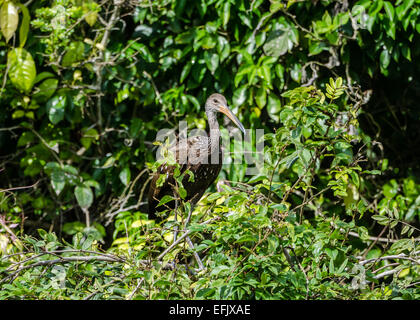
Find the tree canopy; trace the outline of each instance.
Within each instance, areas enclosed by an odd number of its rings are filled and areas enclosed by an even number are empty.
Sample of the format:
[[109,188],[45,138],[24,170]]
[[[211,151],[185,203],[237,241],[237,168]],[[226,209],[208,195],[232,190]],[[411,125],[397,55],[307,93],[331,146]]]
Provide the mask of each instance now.
[[[420,299],[420,237],[419,92],[420,24],[420,0],[375,1],[293,0],[155,0],[66,0],[38,1],[0,0],[0,299]],[[180,121],[186,121],[190,129],[207,127],[204,104],[209,94],[222,92],[235,114],[251,133],[263,128],[262,166],[257,174],[247,175],[248,163],[236,163],[234,146],[228,146],[222,173],[195,208],[190,223],[175,218],[172,211],[162,223],[147,219],[147,192],[150,176],[161,162],[156,161],[156,136],[160,129],[177,128]],[[191,206],[179,188],[181,218]],[[252,134],[250,144],[254,152],[258,139]],[[201,257],[205,268],[198,268],[196,254]],[[173,239],[172,229],[179,228],[178,240]],[[193,241],[194,250],[186,242],[187,236]],[[180,182],[183,177],[179,171],[175,178]],[[225,128],[231,125],[218,119]]]

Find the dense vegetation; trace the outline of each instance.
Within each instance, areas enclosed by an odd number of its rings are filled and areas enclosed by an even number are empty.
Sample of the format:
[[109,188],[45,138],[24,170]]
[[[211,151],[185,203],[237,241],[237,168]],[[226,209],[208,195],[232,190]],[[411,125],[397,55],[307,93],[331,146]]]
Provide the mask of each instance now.
[[[0,0],[0,299],[420,299],[420,170],[418,150],[420,145],[419,73],[420,43],[420,0],[375,1],[181,0],[136,1],[130,0],[44,0],[23,2]],[[179,121],[186,120],[190,128],[207,128],[203,104],[212,92],[222,92],[246,128],[264,130],[263,166],[257,175],[246,175],[247,164],[236,164],[230,152],[217,182],[196,206],[190,224],[171,215],[160,224],[147,219],[147,191],[150,175],[155,168],[156,134],[162,128],[176,128]],[[191,204],[181,201],[180,212],[187,212]],[[185,241],[187,234],[195,245],[194,253]],[[172,229],[179,227],[178,241],[173,241]],[[204,270],[197,265],[196,253],[202,258]]]

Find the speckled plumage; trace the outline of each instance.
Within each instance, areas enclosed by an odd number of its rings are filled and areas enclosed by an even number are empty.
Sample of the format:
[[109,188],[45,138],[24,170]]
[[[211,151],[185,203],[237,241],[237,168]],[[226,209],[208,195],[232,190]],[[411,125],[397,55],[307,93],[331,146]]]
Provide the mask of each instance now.
[[[180,170],[183,174],[187,169],[194,173],[194,181],[188,181],[190,177],[187,173],[182,180],[183,186],[187,192],[187,197],[183,200],[188,201],[193,205],[198,202],[206,190],[216,179],[221,169],[223,156],[220,144],[220,131],[216,116],[216,112],[224,112],[244,133],[245,131],[242,125],[239,121],[227,107],[227,103],[225,97],[219,94],[213,94],[206,100],[206,112],[209,124],[210,132],[209,136],[196,136],[188,138],[186,142],[182,140],[173,147],[168,150],[175,155],[176,161],[181,164]],[[162,206],[158,207],[157,206],[164,195],[174,195],[173,185],[175,185],[175,180],[173,176],[174,166],[162,164],[154,175],[152,179],[149,191],[149,218],[153,219],[160,218],[155,214],[168,208],[175,209],[175,201],[169,202]],[[161,187],[157,187],[156,184],[161,174],[166,174],[166,179]],[[187,162],[184,157],[189,153],[194,156],[192,161],[189,157]]]

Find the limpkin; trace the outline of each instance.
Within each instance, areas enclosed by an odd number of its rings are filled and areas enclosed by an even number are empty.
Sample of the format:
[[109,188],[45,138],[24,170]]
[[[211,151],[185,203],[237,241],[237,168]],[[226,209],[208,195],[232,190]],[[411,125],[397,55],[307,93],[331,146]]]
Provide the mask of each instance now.
[[[175,159],[180,165],[181,174],[188,169],[194,174],[194,179],[190,182],[190,177],[187,173],[182,180],[182,184],[187,193],[184,201],[189,201],[191,204],[191,208],[198,202],[206,190],[215,180],[218,176],[222,166],[222,151],[220,145],[220,139],[221,135],[216,115],[217,112],[221,112],[230,118],[241,131],[245,134],[245,130],[242,124],[229,108],[225,96],[214,92],[207,100],[205,105],[205,109],[208,120],[210,132],[207,136],[194,136],[184,140],[179,141],[175,146],[169,149],[175,157]],[[162,206],[157,206],[164,195],[175,196],[174,186],[176,181],[173,176],[175,167],[164,163],[158,168],[151,181],[149,192],[149,219],[159,219],[163,218],[155,214],[168,209],[175,209],[176,201],[169,202]],[[167,176],[164,182],[159,188],[157,185],[157,181],[162,174]],[[184,161],[179,160],[186,155],[190,156],[193,150],[195,160],[191,161],[189,157]]]

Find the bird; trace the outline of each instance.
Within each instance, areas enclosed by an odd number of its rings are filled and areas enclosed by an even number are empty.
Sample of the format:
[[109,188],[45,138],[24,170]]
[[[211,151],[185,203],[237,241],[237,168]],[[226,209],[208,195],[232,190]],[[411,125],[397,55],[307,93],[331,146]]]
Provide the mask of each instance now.
[[[199,135],[190,137],[186,139],[182,139],[176,144],[168,150],[174,155],[175,160],[179,165],[181,175],[188,170],[193,173],[193,180],[189,174],[185,174],[182,180],[182,184],[187,193],[183,200],[191,202],[190,217],[192,208],[201,198],[208,187],[215,181],[219,174],[222,167],[223,154],[220,146],[221,140],[221,135],[217,118],[217,112],[225,114],[245,135],[245,128],[228,106],[226,98],[221,93],[213,93],[207,99],[205,105],[205,112],[207,116],[210,132],[205,136]],[[166,163],[162,163],[157,169],[152,178],[149,189],[148,198],[148,215],[149,219],[160,220],[164,219],[160,213],[168,209],[172,210],[176,209],[177,201],[173,200],[159,206],[160,200],[166,195],[176,197],[174,171],[177,166]],[[158,186],[158,180],[161,175],[164,175],[164,182]]]

